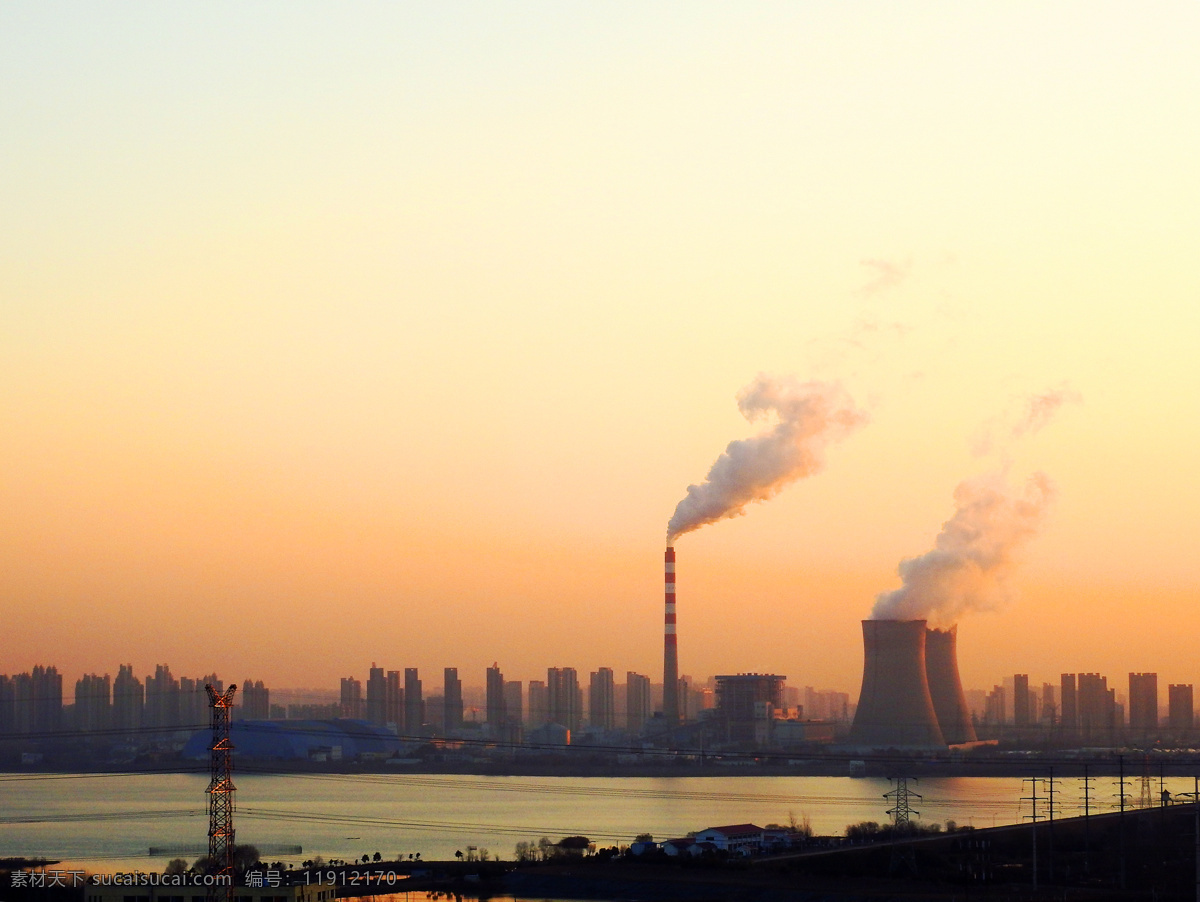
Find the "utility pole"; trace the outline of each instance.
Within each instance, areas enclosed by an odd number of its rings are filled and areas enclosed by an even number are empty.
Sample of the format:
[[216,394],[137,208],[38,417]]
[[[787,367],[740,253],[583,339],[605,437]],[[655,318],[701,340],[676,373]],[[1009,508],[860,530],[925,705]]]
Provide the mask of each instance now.
[[1124,762],[1122,754],[1118,757],[1119,765],[1119,793],[1120,811],[1118,827],[1119,841],[1119,887],[1125,890],[1126,884],[1125,835],[1124,813],[1127,795],[1125,791],[1126,783],[1124,776]]
[[1054,864],[1054,827],[1055,805],[1054,798],[1055,786],[1054,770],[1052,766],[1049,769],[1049,802],[1048,806],[1049,828],[1049,846],[1048,875],[1051,882],[1053,882],[1055,869]]
[[212,743],[210,747],[211,755],[211,777],[207,792],[209,799],[209,852],[210,866],[218,881],[207,889],[209,900],[223,899],[227,902],[233,902],[234,894],[233,878],[234,874],[233,858],[235,833],[234,824],[234,799],[235,787],[232,780],[232,758],[233,746],[230,740],[230,722],[233,700],[237,687],[234,683],[222,694],[210,684],[205,685],[211,710]]
[[1195,866],[1195,896],[1196,902],[1200,902],[1200,777],[1194,776],[1193,806],[1195,815],[1194,822]]
[[1084,874],[1090,873],[1090,800],[1091,782],[1094,778],[1089,776],[1089,765],[1085,763],[1083,780],[1084,788],[1084,806],[1085,810],[1084,819]]
[[1031,784],[1031,797],[1022,797],[1022,801],[1032,801],[1032,814],[1025,817],[1032,820],[1032,885],[1035,892],[1038,888],[1037,832],[1036,828],[1039,817],[1037,809],[1038,796],[1036,791],[1040,778],[1025,778],[1022,782]]
[[[919,816],[919,812],[911,808],[910,799],[915,798],[919,800],[922,796],[909,790],[907,783],[909,778],[902,776],[888,779],[896,783],[896,788],[888,793],[884,794],[885,799],[894,800],[894,806],[885,812],[893,817],[894,836],[891,860],[889,866],[889,873],[894,872],[899,864],[904,863],[914,876],[918,873],[912,841],[911,815]],[[915,784],[918,778],[912,778]]]

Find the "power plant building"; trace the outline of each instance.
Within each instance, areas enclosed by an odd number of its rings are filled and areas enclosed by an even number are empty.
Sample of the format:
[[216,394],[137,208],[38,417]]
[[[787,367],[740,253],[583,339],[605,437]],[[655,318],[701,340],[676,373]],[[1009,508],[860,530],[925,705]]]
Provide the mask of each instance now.
[[771,719],[776,711],[783,710],[783,684],[787,677],[773,674],[746,673],[742,674],[716,676],[717,690],[717,716],[724,727],[726,740],[733,742],[758,741],[757,722]]

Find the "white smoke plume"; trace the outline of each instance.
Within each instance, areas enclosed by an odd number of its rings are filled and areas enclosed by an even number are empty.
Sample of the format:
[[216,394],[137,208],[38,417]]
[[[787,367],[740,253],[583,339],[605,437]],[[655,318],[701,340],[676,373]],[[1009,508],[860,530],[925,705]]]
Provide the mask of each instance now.
[[1009,486],[1003,475],[996,474],[962,482],[955,490],[956,512],[943,526],[933,549],[922,556],[903,560],[897,569],[904,583],[901,588],[878,595],[870,619],[923,619],[950,625],[966,612],[993,609],[1012,595],[1006,581],[1015,565],[1015,553],[1036,534],[1056,491],[1046,474],[1034,473],[1020,493]]
[[738,394],[738,408],[751,423],[774,413],[779,422],[770,430],[754,437],[732,441],[711,467],[703,484],[689,486],[668,524],[667,539],[668,546],[679,536],[719,520],[743,515],[749,502],[769,500],[789,484],[821,469],[821,451],[828,442],[844,436],[867,419],[839,385],[819,381],[801,382],[793,378],[776,378],[761,374]]

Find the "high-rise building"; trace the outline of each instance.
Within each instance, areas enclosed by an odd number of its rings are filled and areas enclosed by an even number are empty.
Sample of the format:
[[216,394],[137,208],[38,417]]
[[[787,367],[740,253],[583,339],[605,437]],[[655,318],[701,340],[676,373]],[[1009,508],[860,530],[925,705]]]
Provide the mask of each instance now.
[[1147,734],[1157,731],[1158,725],[1157,673],[1129,673],[1129,724],[1131,731]]
[[1001,725],[1007,722],[1006,689],[1001,685],[995,685],[986,700],[985,721],[991,725]]
[[145,686],[145,707],[143,719],[143,726],[155,728],[173,728],[180,725],[180,685],[178,680],[174,678],[168,666],[164,664],[156,665],[155,675],[146,677]]
[[422,687],[417,668],[405,668],[404,673],[404,695],[405,717],[404,731],[407,736],[422,736],[425,720],[425,710]]
[[649,676],[641,675],[635,672],[626,672],[626,728],[630,733],[637,734],[641,732],[652,713],[651,696],[651,681]]
[[549,689],[546,683],[542,681],[532,680],[528,682],[528,723],[530,727],[536,728],[550,722],[550,702]]
[[1030,695],[1028,674],[1015,674],[1013,680],[1013,706],[1014,724],[1018,726],[1027,726],[1031,723],[1030,712]]
[[366,686],[366,719],[373,724],[386,724],[387,681],[384,669],[376,666],[374,661],[369,670],[369,675]]
[[120,665],[118,675],[113,684],[112,723],[114,728],[127,732],[134,732],[141,728],[142,724],[144,704],[144,688],[140,680],[133,674],[132,665]]
[[615,728],[614,674],[611,668],[602,667],[590,674],[589,693],[589,723],[593,726],[606,730],[611,730]]
[[342,717],[354,719],[361,719],[363,714],[362,695],[362,683],[353,677],[341,678],[340,685],[340,704]]
[[503,687],[505,712],[508,722],[518,726],[523,723],[522,681],[517,680],[505,681]]
[[1076,675],[1065,673],[1061,675],[1060,688],[1060,702],[1059,721],[1061,726],[1068,731],[1072,731],[1078,727],[1078,716]]
[[1194,727],[1194,712],[1193,689],[1192,684],[1169,684],[1168,689],[1168,721],[1171,731],[1191,731]]
[[16,733],[15,687],[13,679],[6,675],[0,675],[0,735]]
[[565,727],[573,734],[579,730],[582,720],[582,690],[578,683],[577,671],[573,668],[547,668],[547,685],[549,700],[549,722],[557,723]]
[[1108,689],[1106,677],[1096,673],[1079,673],[1077,677],[1077,693],[1079,728],[1082,736],[1087,739],[1108,741],[1112,739],[1112,732],[1114,728],[1115,700],[1113,693]]
[[1055,696],[1055,687],[1048,683],[1043,683],[1042,690],[1041,703],[1040,722],[1047,727],[1054,727],[1057,723],[1058,707]]
[[75,689],[74,715],[75,729],[85,732],[104,730],[110,726],[111,714],[111,679],[107,674],[102,677],[95,674],[89,674],[82,677],[77,681]]
[[239,695],[243,718],[249,720],[265,720],[271,717],[270,695],[269,690],[262,680],[254,681],[248,679],[241,682],[239,694],[235,695],[235,700]]
[[496,662],[491,667],[487,668],[486,679],[486,721],[497,728],[509,721],[506,710],[505,683],[502,673]]
[[457,668],[447,666],[444,670],[444,732],[448,733],[461,729],[463,722],[464,707],[461,682],[457,674]]
[[393,725],[397,731],[402,732],[405,718],[404,707],[404,691],[402,687],[400,671],[393,670],[386,673],[385,715],[385,723]]
[[223,682],[217,678],[215,672],[195,679],[183,677],[179,681],[179,724],[190,729],[201,729],[209,725],[211,714],[205,685],[211,685],[219,693],[224,691]]

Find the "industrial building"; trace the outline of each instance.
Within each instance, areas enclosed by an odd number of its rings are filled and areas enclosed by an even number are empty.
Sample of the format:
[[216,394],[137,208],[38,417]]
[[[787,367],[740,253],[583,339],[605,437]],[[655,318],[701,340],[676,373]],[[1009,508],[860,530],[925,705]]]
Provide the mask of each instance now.
[[717,700],[716,715],[727,742],[754,742],[759,745],[766,745],[768,737],[764,733],[770,726],[764,722],[773,718],[775,712],[783,709],[783,685],[786,677],[772,674],[745,673],[733,675],[719,675],[715,678],[717,685]]

